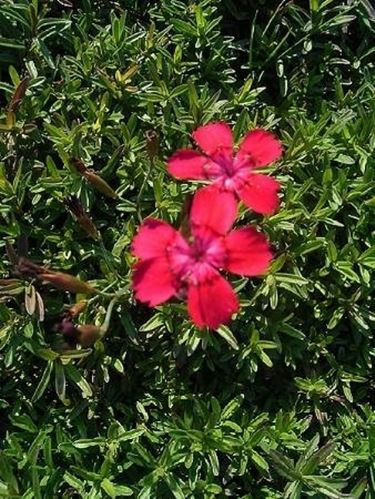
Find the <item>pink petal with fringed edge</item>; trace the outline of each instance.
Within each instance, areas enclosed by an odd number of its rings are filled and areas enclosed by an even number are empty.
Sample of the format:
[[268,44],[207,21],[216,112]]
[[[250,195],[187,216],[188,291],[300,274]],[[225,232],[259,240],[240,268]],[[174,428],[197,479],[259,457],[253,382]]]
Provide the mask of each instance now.
[[180,234],[170,225],[160,220],[149,218],[144,221],[135,237],[134,237],[132,245],[132,250],[135,256],[142,259],[146,259],[164,256],[168,247],[175,242],[180,240],[184,241]]
[[200,227],[207,227],[217,234],[225,234],[232,226],[235,220],[237,213],[237,202],[233,193],[229,192],[221,191],[214,186],[209,186],[198,190],[193,199],[190,216],[192,232],[196,235]]
[[282,154],[282,147],[281,143],[272,133],[262,129],[257,129],[247,133],[240,145],[238,153],[234,162],[238,165],[248,162],[248,166],[255,168],[264,167],[278,160]]
[[230,284],[222,277],[216,271],[212,270],[210,278],[196,285],[190,284],[188,291],[188,312],[193,322],[200,328],[206,326],[212,329],[216,329],[221,325],[229,322],[233,314],[239,310],[239,302]]
[[192,135],[194,140],[205,154],[214,158],[219,155],[226,157],[233,157],[233,138],[231,129],[225,122],[218,122],[216,123],[212,123],[199,127]]
[[237,193],[246,206],[256,212],[265,215],[271,215],[278,209],[279,205],[278,192],[280,188],[279,182],[269,176],[253,174],[255,175],[249,175],[248,180],[241,187],[237,189]]
[[152,307],[163,303],[176,294],[177,288],[175,280],[173,275],[170,271],[170,266],[169,261],[165,258],[157,258],[140,262],[135,265],[133,276],[132,286],[135,292],[136,299],[147,304]]
[[201,180],[209,178],[211,172],[214,173],[215,167],[211,159],[203,155],[196,151],[188,149],[182,149],[177,151],[176,151],[168,161],[168,172],[173,176],[179,179]]
[[246,227],[230,232],[225,238],[224,242],[227,252],[227,261],[225,266],[226,270],[236,274],[247,276],[257,276],[265,273],[272,258],[272,253],[266,238],[262,233],[257,232],[255,228],[251,227]]

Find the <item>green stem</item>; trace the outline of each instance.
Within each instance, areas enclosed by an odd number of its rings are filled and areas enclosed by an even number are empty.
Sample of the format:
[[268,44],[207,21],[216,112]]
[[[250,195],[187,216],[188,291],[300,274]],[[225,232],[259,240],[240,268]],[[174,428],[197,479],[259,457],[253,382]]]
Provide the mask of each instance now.
[[118,294],[116,293],[107,293],[107,291],[113,287],[116,283],[116,281],[114,281],[104,288],[102,291],[98,291],[98,292],[96,295],[89,299],[87,303],[90,304],[98,300],[102,297],[111,298],[115,297]]
[[107,251],[104,245],[102,238],[99,239],[99,243],[101,250],[102,254],[106,264],[107,264],[108,269],[117,276],[117,271],[112,262],[108,257],[107,255]]
[[141,209],[141,200],[142,196],[147,184],[150,177],[153,165],[153,159],[150,159],[146,173],[143,180],[142,184],[138,193],[136,201],[137,209],[137,213],[140,224],[141,222],[142,224],[143,220]]
[[100,329],[101,331],[101,337],[102,337],[107,333],[109,326],[114,306],[117,302],[118,301],[118,297],[114,297],[109,304],[107,310],[105,319]]

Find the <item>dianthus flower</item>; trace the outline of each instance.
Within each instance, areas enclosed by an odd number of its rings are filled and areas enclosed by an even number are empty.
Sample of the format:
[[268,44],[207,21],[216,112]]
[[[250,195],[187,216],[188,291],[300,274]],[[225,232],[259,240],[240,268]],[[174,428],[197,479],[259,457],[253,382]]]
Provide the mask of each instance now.
[[228,281],[220,275],[219,269],[245,276],[257,276],[265,273],[272,256],[266,237],[251,226],[230,230],[235,220],[237,210],[236,205],[231,202],[232,194],[227,192],[220,193],[217,189],[209,188],[198,190],[193,199],[190,215],[190,224],[191,236],[188,240],[168,223],[152,218],[146,220],[133,240],[132,251],[139,260],[135,266],[132,285],[137,299],[151,306],[156,306],[175,296],[186,296],[188,312],[193,322],[200,328],[206,326],[216,330],[219,325],[227,323],[239,307],[238,299]]
[[262,129],[256,129],[247,133],[241,143],[236,154],[234,148],[232,131],[226,123],[216,121],[199,128],[191,135],[203,153],[190,149],[181,149],[175,152],[168,162],[168,170],[170,174],[179,179],[201,180],[209,180],[221,191],[226,191],[232,193],[233,203],[236,197],[240,198],[247,207],[258,213],[268,215],[274,213],[279,205],[278,195],[279,183],[269,176],[256,173],[256,169],[264,167],[279,159],[282,154],[282,147],[280,141],[271,133]]

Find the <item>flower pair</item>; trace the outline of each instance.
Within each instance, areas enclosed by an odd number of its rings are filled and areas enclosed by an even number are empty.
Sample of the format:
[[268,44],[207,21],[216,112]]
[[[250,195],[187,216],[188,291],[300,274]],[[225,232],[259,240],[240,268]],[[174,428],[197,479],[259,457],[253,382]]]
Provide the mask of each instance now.
[[135,267],[133,277],[133,288],[137,299],[151,306],[156,306],[175,296],[186,297],[189,315],[197,326],[215,329],[229,321],[234,313],[238,311],[239,303],[231,285],[220,275],[219,269],[244,276],[256,276],[264,274],[272,257],[272,253],[265,237],[252,226],[231,230],[237,215],[237,197],[256,212],[264,214],[274,213],[278,206],[278,182],[271,178],[254,172],[256,168],[262,167],[279,158],[282,150],[280,142],[268,131],[258,130],[248,133],[240,146],[238,153],[234,155],[232,132],[226,123],[212,123],[197,129],[192,136],[204,153],[186,149],[178,150],[168,161],[168,169],[171,174],[181,179],[212,180],[212,185],[198,190],[193,199],[189,218],[191,235],[189,239],[184,238],[181,233],[165,222],[154,219],[145,220],[132,244],[133,253],[139,260]]

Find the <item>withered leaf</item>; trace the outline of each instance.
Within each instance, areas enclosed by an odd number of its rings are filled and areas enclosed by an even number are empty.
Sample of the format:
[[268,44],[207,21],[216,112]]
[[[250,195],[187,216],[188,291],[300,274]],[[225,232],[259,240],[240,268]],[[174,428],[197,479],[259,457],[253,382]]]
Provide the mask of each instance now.
[[20,82],[15,91],[13,95],[10,103],[8,107],[8,112],[16,112],[25,94],[28,87],[29,82],[29,78],[26,77]]

